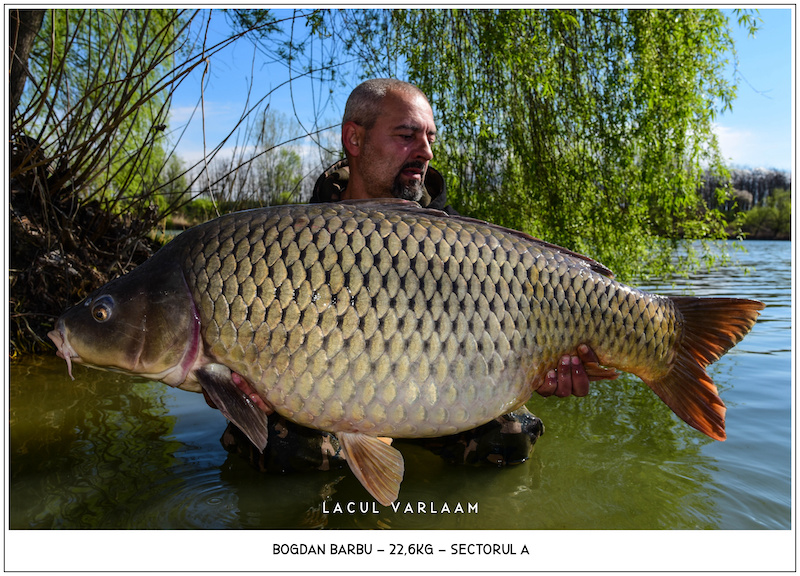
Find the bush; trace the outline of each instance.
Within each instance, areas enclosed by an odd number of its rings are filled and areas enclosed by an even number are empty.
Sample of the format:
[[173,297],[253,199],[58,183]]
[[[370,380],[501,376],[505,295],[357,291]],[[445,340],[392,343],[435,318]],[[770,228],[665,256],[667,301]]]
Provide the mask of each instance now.
[[791,239],[791,194],[788,190],[780,189],[773,192],[767,199],[764,206],[757,206],[746,212],[741,217],[741,229],[746,236],[756,239]]

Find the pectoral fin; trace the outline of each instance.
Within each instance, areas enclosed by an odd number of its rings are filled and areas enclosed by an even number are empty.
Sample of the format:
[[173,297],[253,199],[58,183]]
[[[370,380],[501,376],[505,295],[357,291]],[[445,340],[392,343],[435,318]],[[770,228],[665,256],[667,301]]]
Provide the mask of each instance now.
[[266,413],[257,406],[253,402],[235,383],[231,371],[222,364],[209,364],[197,370],[195,374],[203,389],[208,396],[225,417],[245,433],[252,443],[262,452],[266,447],[268,435],[268,423]]
[[395,501],[398,495],[404,472],[404,463],[403,458],[399,451],[389,445],[386,440],[360,433],[338,433],[337,437],[344,450],[346,459],[352,471],[366,489],[381,505],[388,506]]

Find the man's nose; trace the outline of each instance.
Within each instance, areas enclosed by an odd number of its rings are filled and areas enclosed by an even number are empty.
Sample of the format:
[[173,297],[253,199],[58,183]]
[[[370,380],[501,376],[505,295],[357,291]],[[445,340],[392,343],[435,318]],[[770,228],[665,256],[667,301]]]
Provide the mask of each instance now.
[[419,139],[419,144],[417,147],[417,157],[425,161],[429,161],[433,158],[433,154],[430,142],[426,136]]

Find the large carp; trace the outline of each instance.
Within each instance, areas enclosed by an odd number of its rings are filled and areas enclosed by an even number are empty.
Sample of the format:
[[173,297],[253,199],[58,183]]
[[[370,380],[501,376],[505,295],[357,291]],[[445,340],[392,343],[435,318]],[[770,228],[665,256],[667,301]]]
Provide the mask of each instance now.
[[184,232],[137,269],[99,289],[60,317],[50,336],[71,373],[71,362],[135,373],[187,390],[203,391],[262,450],[267,440],[266,413],[273,410],[298,424],[336,434],[353,473],[380,503],[387,505],[396,499],[404,470],[402,457],[386,438],[438,437],[470,429],[524,405],[564,353],[574,353],[581,342],[589,345],[604,364],[638,375],[685,422],[713,438],[723,440],[725,407],[704,368],[741,340],[754,324],[763,303],[731,298],[664,297],[640,291],[615,281],[609,271],[594,261],[513,230],[421,208],[411,202],[365,202],[270,207],[226,215]]

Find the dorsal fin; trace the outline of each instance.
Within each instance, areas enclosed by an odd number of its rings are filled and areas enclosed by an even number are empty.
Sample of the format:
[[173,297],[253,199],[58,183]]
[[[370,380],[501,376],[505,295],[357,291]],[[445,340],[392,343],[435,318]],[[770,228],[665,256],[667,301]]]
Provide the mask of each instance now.
[[436,209],[425,208],[416,202],[395,198],[377,198],[375,199],[357,199],[342,201],[338,203],[349,205],[363,209],[388,209],[427,215],[431,217],[448,218],[490,228],[506,235],[517,236],[548,250],[561,253],[579,260],[590,267],[593,271],[609,278],[614,278],[613,272],[602,264],[587,256],[534,237],[526,233],[501,226],[470,217],[458,215],[452,215]]
[[[450,218],[483,226],[496,230],[505,234],[519,237],[534,243],[543,248],[564,254],[580,260],[589,265],[592,270],[609,278],[613,278],[614,275],[612,271],[602,264],[587,256],[532,236],[524,232],[508,228],[469,217],[458,215],[449,215],[445,213],[441,213]],[[431,212],[440,213],[435,210]]]

